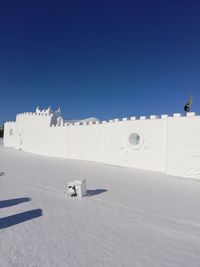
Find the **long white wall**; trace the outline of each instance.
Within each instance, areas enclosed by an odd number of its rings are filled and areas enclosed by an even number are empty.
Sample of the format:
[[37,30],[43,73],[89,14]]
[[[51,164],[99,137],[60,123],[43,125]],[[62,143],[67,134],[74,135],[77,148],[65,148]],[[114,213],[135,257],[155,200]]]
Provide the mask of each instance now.
[[194,116],[194,114],[189,114],[189,116],[183,117],[178,117],[181,116],[177,114],[177,117],[171,118],[168,119],[168,131],[167,154],[167,174],[172,175],[183,177],[194,178],[200,179],[200,116]]
[[118,120],[118,119],[107,122],[84,123],[66,124],[58,124],[54,126],[56,119],[53,114],[43,114],[42,116],[34,113],[28,113],[17,116],[16,123],[5,123],[4,144],[21,150],[44,155],[75,159],[101,162],[110,164],[164,172],[170,175],[200,179],[200,116],[195,116],[194,112],[182,117],[179,113],[171,117],[164,115],[158,118],[156,116],[142,117],[138,119],[133,118]]
[[17,138],[16,131],[17,133],[16,124],[15,122],[6,122],[4,126],[4,146],[12,147],[16,147],[17,142]]

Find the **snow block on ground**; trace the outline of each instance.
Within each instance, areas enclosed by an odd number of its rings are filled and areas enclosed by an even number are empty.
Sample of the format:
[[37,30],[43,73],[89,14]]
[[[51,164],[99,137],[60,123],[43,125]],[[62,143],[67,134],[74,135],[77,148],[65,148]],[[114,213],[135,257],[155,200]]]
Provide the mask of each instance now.
[[80,198],[86,196],[87,194],[86,184],[86,180],[85,179],[83,180],[76,180],[72,182],[69,182],[68,185],[68,195],[72,197],[78,197]]

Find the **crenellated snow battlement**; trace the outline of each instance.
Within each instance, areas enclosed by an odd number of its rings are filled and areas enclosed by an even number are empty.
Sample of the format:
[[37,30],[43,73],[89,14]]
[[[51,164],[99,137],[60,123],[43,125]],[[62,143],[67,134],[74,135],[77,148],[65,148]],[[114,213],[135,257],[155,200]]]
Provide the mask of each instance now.
[[163,120],[170,118],[190,117],[192,117],[199,116],[194,112],[188,112],[187,114],[175,113],[171,115],[164,114],[160,115],[138,116],[140,117],[133,116],[129,117],[118,118],[106,120],[99,120],[87,122],[82,121],[72,122],[67,122],[67,123],[62,120],[63,123],[56,124],[51,126],[55,127],[76,126],[83,126],[87,125],[87,126],[103,124],[114,123],[129,121],[137,121],[152,120],[165,119]]
[[9,125],[13,125],[17,122],[12,121],[8,121],[6,122],[5,123],[5,124]]
[[36,116],[51,116],[56,115],[54,116],[60,117],[61,115],[61,111],[59,107],[58,110],[54,112],[53,111],[50,106],[46,109],[41,109],[40,111],[39,107],[37,107],[35,112],[26,112],[17,114],[17,118],[19,116],[25,116],[29,115]]
[[[136,121],[153,120],[164,119],[173,118],[188,117],[192,117],[199,116],[194,112],[189,112],[185,114],[177,113],[175,113],[171,115],[164,114],[160,115],[138,116],[125,117],[106,120],[102,120],[86,121],[82,120],[73,122],[74,121],[70,122],[71,121],[65,122],[66,121],[62,118],[60,109],[59,107],[57,111],[53,111],[50,107],[46,109],[41,109],[41,110],[37,107],[35,112],[26,112],[17,114],[16,119],[16,120],[21,119],[28,119],[31,121],[31,117],[38,118],[36,117],[42,118],[40,117],[50,118],[51,120],[50,127],[58,127],[79,126],[89,126],[102,124],[115,123],[129,121]],[[9,122],[12,123],[16,123],[14,122]]]
[[28,112],[20,113],[16,115],[16,122],[24,121],[25,120],[30,122],[30,124],[33,120],[35,123],[35,120],[42,123],[45,121],[50,124],[48,125],[51,126],[55,126],[60,125],[58,126],[64,125],[63,120],[61,116],[61,111],[59,107],[57,111],[53,111],[49,105],[49,108],[40,110],[39,107],[37,107],[35,112]]
[[35,112],[29,112],[17,114],[16,118],[16,122],[7,122],[4,126],[4,145],[25,151],[38,154],[73,159],[95,161],[110,164],[163,172],[170,175],[200,179],[200,117],[194,112],[190,112],[185,114],[175,113],[171,115],[163,114],[162,115],[136,116],[110,119],[111,120],[99,120],[95,118],[90,118],[82,120],[64,120],[61,115],[61,110],[54,111],[50,108],[40,110],[36,108]]

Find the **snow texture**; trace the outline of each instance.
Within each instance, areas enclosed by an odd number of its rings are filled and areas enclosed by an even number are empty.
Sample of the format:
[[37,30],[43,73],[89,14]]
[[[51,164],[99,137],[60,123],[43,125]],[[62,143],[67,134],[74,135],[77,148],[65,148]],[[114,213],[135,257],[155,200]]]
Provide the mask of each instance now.
[[[53,158],[31,154],[21,151],[0,146],[0,170],[3,174],[0,179],[0,267],[51,267],[81,266],[110,267],[115,266],[158,267],[200,267],[200,215],[199,211],[200,195],[200,182],[193,180],[171,177],[164,174],[130,168],[117,167],[93,162]],[[87,179],[88,196],[83,198],[71,198],[67,196],[67,188],[68,182],[75,179]]]

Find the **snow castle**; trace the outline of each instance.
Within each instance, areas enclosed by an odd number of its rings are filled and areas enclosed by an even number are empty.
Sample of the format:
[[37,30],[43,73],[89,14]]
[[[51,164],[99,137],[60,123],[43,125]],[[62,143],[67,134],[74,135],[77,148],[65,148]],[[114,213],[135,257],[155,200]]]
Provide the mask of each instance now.
[[142,116],[138,118],[134,117],[102,121],[95,120],[87,121],[78,121],[74,122],[66,121],[62,118],[60,109],[54,112],[50,108],[41,110],[38,107],[34,113],[23,113],[16,115],[16,122],[6,122],[4,126],[4,145],[25,151],[43,155],[82,160],[101,162],[108,164],[151,170],[165,173],[171,175],[183,177],[200,179],[200,117],[191,111],[185,115],[176,112],[173,116],[164,115],[158,116],[152,115],[148,117]]

